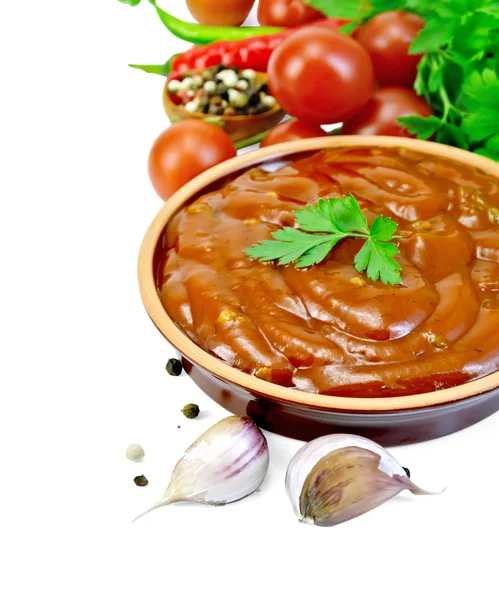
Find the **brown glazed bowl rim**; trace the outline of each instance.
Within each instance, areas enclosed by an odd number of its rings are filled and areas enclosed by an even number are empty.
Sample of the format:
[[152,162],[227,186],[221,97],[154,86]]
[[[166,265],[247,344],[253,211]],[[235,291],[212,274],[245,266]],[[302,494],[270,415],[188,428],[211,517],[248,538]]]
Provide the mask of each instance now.
[[155,254],[168,220],[202,190],[211,184],[239,171],[302,152],[333,148],[352,147],[405,148],[442,158],[452,159],[480,169],[488,174],[499,178],[499,163],[467,151],[432,142],[403,138],[379,136],[332,136],[288,142],[264,148],[235,157],[206,171],[185,185],[167,201],[154,219],[146,233],[141,246],[138,265],[138,274],[141,297],[149,316],[164,336],[187,359],[208,371],[217,378],[245,389],[256,395],[274,399],[278,402],[289,403],[304,407],[354,412],[389,412],[437,406],[473,397],[499,387],[499,371],[470,382],[451,388],[414,395],[387,397],[360,398],[331,396],[301,391],[267,382],[227,365],[198,346],[172,321],[161,303],[157,289],[154,268]]

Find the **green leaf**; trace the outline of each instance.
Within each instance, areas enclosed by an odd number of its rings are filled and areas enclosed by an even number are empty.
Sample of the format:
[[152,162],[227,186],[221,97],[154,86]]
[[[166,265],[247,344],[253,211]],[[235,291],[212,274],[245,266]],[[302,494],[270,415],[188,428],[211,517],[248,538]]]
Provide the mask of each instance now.
[[491,34],[495,30],[499,30],[499,15],[495,16],[479,11],[465,18],[463,23],[456,28],[454,38],[452,41],[451,48],[464,56],[476,56],[479,52],[483,57],[487,51]]
[[265,240],[256,245],[251,248],[245,250],[245,253],[252,258],[256,258],[265,261],[277,260],[280,265],[288,264],[297,260],[306,252],[317,246],[327,242],[333,245],[345,236],[344,234],[338,235],[316,235],[302,232],[291,227],[285,227],[272,233],[274,240]]
[[473,152],[480,155],[495,161],[499,161],[499,153],[495,153],[490,151],[485,147],[476,148]]
[[368,3],[371,7],[372,14],[378,14],[389,11],[402,9],[406,8],[407,2],[406,0],[370,0]]
[[367,220],[353,194],[345,197],[343,199],[337,198],[331,203],[331,208],[333,216],[341,231],[359,231],[369,234],[369,229]]
[[485,148],[491,153],[496,154],[494,155],[499,155],[499,133],[494,135],[487,140],[485,144]]
[[470,74],[465,81],[462,87],[461,105],[469,112],[463,117],[462,125],[472,143],[482,142],[499,132],[499,77],[496,71],[486,67],[481,74],[475,71]]
[[486,67],[481,73],[474,71],[467,77],[462,86],[462,92],[463,96],[462,103],[466,108],[477,109],[484,105],[490,108],[499,108],[499,77],[496,71]]
[[400,274],[401,268],[400,264],[392,258],[400,252],[394,243],[384,243],[369,238],[355,257],[354,261],[354,265],[357,271],[361,272],[367,269],[366,273],[369,279],[376,281],[379,279],[385,284],[395,285],[403,283]]
[[[341,198],[319,199],[317,207],[308,206],[295,211],[296,221],[305,231],[290,227],[285,227],[272,233],[273,240],[265,240],[244,251],[249,257],[263,261],[278,261],[278,265],[285,265],[295,262],[298,268],[308,267],[321,262],[325,259],[338,242],[348,237],[360,237],[368,240],[355,258],[355,267],[361,271],[367,269],[368,277],[375,280],[380,279],[386,283],[400,283],[400,266],[392,257],[399,252],[395,244],[390,243],[398,225],[389,218],[377,217],[370,228],[358,202],[352,194]],[[319,234],[311,232],[327,232]]]
[[444,63],[443,70],[443,80],[442,85],[446,92],[450,100],[454,104],[456,104],[459,98],[464,77],[463,67],[457,63],[449,60]]
[[341,238],[335,238],[331,240],[323,242],[306,251],[298,260],[296,264],[297,267],[300,268],[308,267],[321,262],[324,260],[336,244]]
[[477,1],[469,0],[472,6],[472,10],[479,10],[488,14],[492,16],[499,16],[499,2],[496,0],[475,0]]
[[450,144],[460,148],[468,150],[470,147],[470,142],[469,137],[466,132],[462,126],[458,126],[447,122],[441,131],[442,135],[440,140],[437,135],[436,141],[440,141],[444,143]]
[[485,145],[481,147],[474,149],[474,152],[481,155],[494,160],[499,161],[499,132],[486,140]]
[[351,35],[362,23],[362,18],[356,18],[341,26],[338,30],[346,35]]
[[357,17],[367,9],[367,3],[363,0],[305,0],[306,4],[322,12],[328,17],[333,17],[349,19]]
[[434,135],[437,130],[441,127],[442,123],[440,119],[433,115],[429,117],[424,117],[417,115],[410,115],[412,116],[401,117],[397,119],[397,122],[401,124],[405,128],[406,128],[411,135],[415,135],[420,139],[428,139]]
[[130,5],[131,6],[136,6],[142,1],[140,0],[118,0],[119,2]]
[[499,111],[495,111],[485,108],[484,108],[478,113],[472,114],[468,114],[463,118],[462,125],[468,134],[469,138],[472,143],[482,142],[491,136],[499,132]]
[[443,19],[437,16],[428,19],[424,28],[420,31],[411,44],[409,51],[410,54],[421,54],[427,52],[435,51],[445,46],[451,42],[454,34],[461,20],[457,17]]
[[444,65],[446,63],[439,63],[441,64],[436,64],[431,68],[428,79],[427,84],[428,89],[430,93],[437,94],[439,89],[443,87]]
[[415,92],[419,95],[426,96],[428,91],[427,88],[427,79],[431,73],[432,67],[431,55],[425,54],[421,59],[418,64],[417,71],[417,76],[414,84],[414,88]]
[[392,239],[399,225],[389,217],[384,219],[381,215],[377,216],[372,225],[370,231],[370,235],[371,239],[383,242],[387,242]]
[[436,9],[436,5],[435,0],[406,0],[404,4],[403,8],[408,11],[414,12],[420,15],[427,15]]
[[[328,17],[352,19],[353,23],[341,28],[342,31],[350,33],[362,22],[378,14],[389,11],[402,9],[406,7],[407,0],[305,0],[305,3],[322,12]],[[429,0],[421,0],[423,3]]]
[[320,199],[317,206],[309,205],[294,212],[296,220],[302,230],[314,232],[327,232],[331,233],[341,231],[334,219],[331,210],[332,202],[331,198],[327,201]]

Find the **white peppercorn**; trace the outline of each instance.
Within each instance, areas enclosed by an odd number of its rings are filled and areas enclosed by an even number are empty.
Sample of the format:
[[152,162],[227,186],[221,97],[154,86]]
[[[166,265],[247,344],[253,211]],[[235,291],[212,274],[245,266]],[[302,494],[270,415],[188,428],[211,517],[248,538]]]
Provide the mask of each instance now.
[[245,78],[246,79],[255,79],[256,75],[255,71],[251,69],[246,69],[241,72],[241,77]]
[[274,107],[277,103],[276,99],[272,96],[261,93],[260,96],[260,102],[266,106],[270,107]]
[[237,83],[234,87],[239,90],[244,91],[248,89],[249,85],[249,84],[247,80],[242,79],[237,82]]
[[217,87],[215,82],[213,81],[206,81],[204,84],[203,88],[206,93],[210,94],[215,92],[216,88]]
[[197,102],[195,101],[190,101],[186,103],[184,107],[187,112],[195,112],[197,111],[199,106]]
[[201,75],[197,74],[195,74],[192,78],[192,82],[194,86],[199,87],[200,87],[203,85],[204,81],[203,77]]
[[182,80],[180,88],[182,90],[187,90],[191,88],[193,83],[193,81],[191,77],[187,77]]
[[235,86],[238,83],[239,79],[237,75],[234,71],[229,70],[225,76],[223,80],[226,86],[230,88]]
[[181,89],[181,82],[177,80],[172,80],[168,82],[168,84],[167,88],[170,93],[175,93]]
[[127,449],[126,452],[126,457],[130,460],[135,462],[139,461],[143,458],[145,454],[143,448],[138,444],[130,444]]

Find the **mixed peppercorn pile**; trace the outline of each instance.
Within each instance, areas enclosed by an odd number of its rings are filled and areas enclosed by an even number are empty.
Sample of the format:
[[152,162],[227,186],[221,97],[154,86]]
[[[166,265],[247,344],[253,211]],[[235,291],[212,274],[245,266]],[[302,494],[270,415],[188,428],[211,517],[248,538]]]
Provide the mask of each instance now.
[[277,104],[275,98],[268,93],[268,86],[265,80],[259,80],[255,71],[251,69],[240,70],[236,67],[225,68],[222,64],[199,72],[188,72],[174,76],[168,83],[168,90],[171,100],[177,105],[182,105],[189,112],[198,112],[215,116],[243,116],[254,115],[266,112],[274,108]]

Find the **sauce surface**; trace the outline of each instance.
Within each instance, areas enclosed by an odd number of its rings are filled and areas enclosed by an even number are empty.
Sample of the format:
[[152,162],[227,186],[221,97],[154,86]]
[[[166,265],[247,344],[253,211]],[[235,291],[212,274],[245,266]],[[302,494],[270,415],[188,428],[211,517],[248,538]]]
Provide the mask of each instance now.
[[[198,345],[231,366],[265,380],[306,391],[340,396],[381,397],[421,393],[458,385],[499,370],[499,180],[460,163],[402,149],[361,148],[325,150],[270,172],[259,168],[250,169],[219,190],[199,198],[172,218],[164,235],[162,256],[157,281],[162,303],[173,320]],[[295,224],[293,211],[322,197],[342,196],[353,192],[371,224],[378,213],[397,221],[403,285],[392,286],[372,281],[355,270],[352,262],[363,240],[348,239],[339,243],[324,262],[306,269],[262,263],[246,256],[243,250],[264,239],[270,239],[272,230]]]

